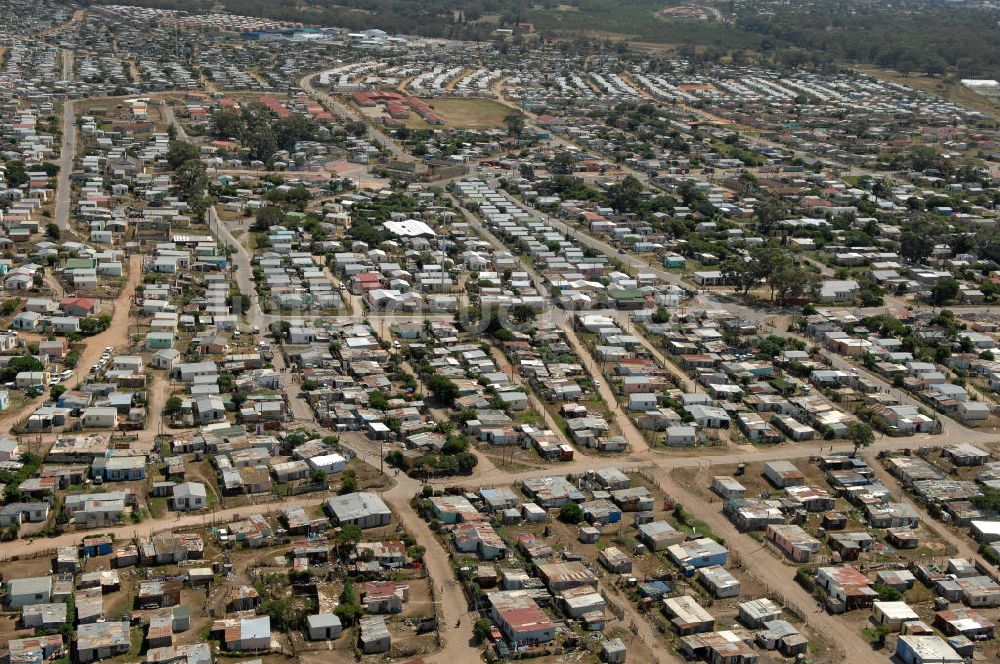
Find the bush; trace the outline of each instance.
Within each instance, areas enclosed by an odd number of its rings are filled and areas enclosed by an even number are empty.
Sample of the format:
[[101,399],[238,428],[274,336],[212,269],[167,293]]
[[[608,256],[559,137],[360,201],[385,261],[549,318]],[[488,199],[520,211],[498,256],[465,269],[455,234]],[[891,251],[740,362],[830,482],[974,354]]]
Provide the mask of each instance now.
[[880,601],[898,601],[902,599],[903,593],[897,589],[886,585],[882,583],[874,583],[873,588],[879,595]]
[[807,591],[811,593],[815,590],[815,581],[814,576],[809,573],[805,568],[798,568],[794,577],[796,582]]
[[168,416],[176,414],[180,412],[183,403],[181,398],[177,396],[172,396],[166,400],[163,410],[163,414]]
[[474,635],[481,641],[485,641],[489,636],[490,631],[494,624],[488,619],[482,618],[477,620],[474,626]]
[[13,314],[19,307],[22,301],[18,296],[4,300],[0,307],[0,314],[5,315]]
[[570,524],[578,524],[582,522],[584,518],[584,511],[576,502],[568,502],[560,509],[559,518],[564,522]]

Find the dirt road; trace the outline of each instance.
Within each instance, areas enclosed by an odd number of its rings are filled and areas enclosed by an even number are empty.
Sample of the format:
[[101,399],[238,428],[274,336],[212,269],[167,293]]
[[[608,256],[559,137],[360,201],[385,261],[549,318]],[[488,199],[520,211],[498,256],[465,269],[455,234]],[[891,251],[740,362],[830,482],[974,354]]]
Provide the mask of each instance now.
[[[442,649],[424,658],[426,662],[449,664],[481,661],[478,648],[469,647],[473,639],[473,627],[476,616],[470,614],[465,596],[455,576],[450,553],[445,549],[426,523],[410,505],[410,499],[421,491],[422,483],[392,470],[396,485],[381,494],[382,499],[389,505],[418,543],[425,547],[424,563],[434,586],[441,627]],[[341,443],[356,453],[359,459],[376,468],[381,467],[378,446],[358,432],[348,432],[341,436]]]
[[97,363],[106,347],[113,347],[115,354],[127,350],[130,345],[129,338],[130,312],[136,286],[142,281],[143,255],[132,255],[129,259],[128,277],[119,294],[112,302],[112,320],[107,330],[86,340],[86,347],[80,358],[75,377],[70,381],[74,387],[85,378],[91,367]]
[[710,504],[698,495],[681,486],[663,468],[654,468],[651,472],[666,493],[682,504],[710,527],[715,534],[725,539],[726,546],[745,563],[752,561],[752,573],[763,583],[780,592],[787,602],[795,604],[799,609],[805,622],[816,632],[823,635],[831,642],[837,644],[843,654],[849,651],[852,664],[885,664],[886,656],[873,650],[864,643],[859,632],[846,621],[816,609],[817,601],[792,579],[794,569],[785,564],[755,540],[739,532],[721,512],[718,504]]
[[[130,259],[129,278],[118,297],[111,303],[114,310],[109,328],[102,333],[86,339],[86,347],[79,360],[73,377],[64,383],[70,390],[83,382],[92,366],[97,363],[106,346],[113,346],[117,349],[127,347],[130,304],[136,286],[141,280],[142,257],[134,254]],[[29,414],[44,404],[49,398],[47,393],[28,401],[19,409],[3,413],[0,417],[0,430],[8,431]]]

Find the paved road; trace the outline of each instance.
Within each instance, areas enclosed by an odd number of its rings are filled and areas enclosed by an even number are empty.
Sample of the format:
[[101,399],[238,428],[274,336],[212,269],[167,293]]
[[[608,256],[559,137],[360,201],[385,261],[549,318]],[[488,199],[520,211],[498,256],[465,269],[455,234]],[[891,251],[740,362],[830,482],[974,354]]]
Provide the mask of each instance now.
[[[176,121],[173,109],[165,99],[161,107],[163,120],[169,126],[175,127],[177,139],[183,141],[189,141],[188,136],[182,123]],[[259,171],[254,173],[259,175]]]
[[62,78],[66,81],[72,81],[74,77],[74,52],[69,49],[62,49],[61,53],[62,55]]
[[58,162],[59,170],[57,177],[55,221],[62,233],[70,232],[71,184],[70,177],[73,169],[76,138],[75,109],[75,102],[67,99],[63,101],[62,134],[62,142],[60,148],[60,156]]
[[236,281],[241,293],[250,296],[251,301],[250,310],[245,315],[250,324],[258,326],[263,331],[264,317],[262,313],[252,274],[252,255],[245,245],[235,237],[227,226],[219,217],[214,207],[209,207],[207,214],[207,222],[209,227],[223,243],[235,249],[232,259],[237,268],[236,273]]

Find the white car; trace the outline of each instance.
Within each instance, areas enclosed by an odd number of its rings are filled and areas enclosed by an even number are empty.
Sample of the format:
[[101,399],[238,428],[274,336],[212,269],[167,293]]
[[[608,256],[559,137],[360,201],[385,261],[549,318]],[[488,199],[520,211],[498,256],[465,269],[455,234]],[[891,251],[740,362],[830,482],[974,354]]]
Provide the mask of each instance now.
[[61,381],[61,377],[59,376],[50,376],[49,384],[52,385],[58,385]]
[[69,380],[75,374],[74,370],[68,369],[63,371],[60,375],[63,380]]

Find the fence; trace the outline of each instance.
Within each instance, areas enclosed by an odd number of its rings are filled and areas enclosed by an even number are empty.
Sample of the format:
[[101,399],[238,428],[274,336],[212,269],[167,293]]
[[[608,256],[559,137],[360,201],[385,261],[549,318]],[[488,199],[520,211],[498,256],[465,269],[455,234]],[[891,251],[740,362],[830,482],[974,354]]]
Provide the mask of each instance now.
[[28,560],[40,558],[53,558],[57,553],[57,548],[49,548],[25,555],[10,555],[0,556],[0,562],[14,562],[22,560]]
[[730,553],[730,560],[734,567],[740,568],[744,574],[764,588],[765,596],[775,602],[783,606],[792,613],[800,620],[805,620],[805,614],[799,606],[790,600],[782,593],[760,577],[752,568],[743,565],[741,558],[737,552],[734,551]]
[[435,636],[436,646],[443,647],[443,639],[441,633],[441,628],[443,621],[443,610],[439,601],[437,587],[434,582],[434,579],[427,575],[428,583],[430,590],[430,594],[436,623]]

